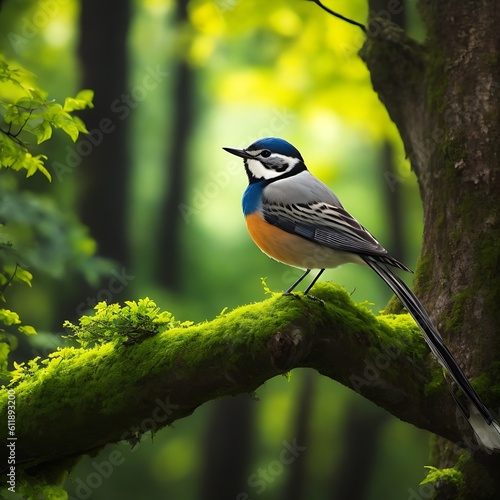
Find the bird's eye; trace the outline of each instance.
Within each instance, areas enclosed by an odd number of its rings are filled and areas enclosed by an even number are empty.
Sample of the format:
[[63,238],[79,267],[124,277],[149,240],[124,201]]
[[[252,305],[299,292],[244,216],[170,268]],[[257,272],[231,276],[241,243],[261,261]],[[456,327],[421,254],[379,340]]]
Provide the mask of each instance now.
[[271,156],[271,152],[268,150],[264,150],[260,153],[260,157],[261,156],[265,158],[267,158]]

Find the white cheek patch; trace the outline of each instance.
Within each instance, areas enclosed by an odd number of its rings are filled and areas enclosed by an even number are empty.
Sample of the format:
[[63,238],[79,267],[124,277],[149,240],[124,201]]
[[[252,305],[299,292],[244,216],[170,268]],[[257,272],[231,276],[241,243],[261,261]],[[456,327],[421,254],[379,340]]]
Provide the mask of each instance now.
[[254,177],[258,179],[271,179],[279,177],[293,169],[294,167],[300,160],[295,158],[286,157],[275,153],[273,158],[269,160],[271,164],[269,168],[265,167],[262,162],[256,159],[246,159],[247,165],[248,168]]
[[272,170],[266,168],[260,161],[251,159],[246,159],[247,166],[250,171],[255,178],[259,179],[263,178],[264,179],[268,179],[272,178],[276,176],[276,172]]

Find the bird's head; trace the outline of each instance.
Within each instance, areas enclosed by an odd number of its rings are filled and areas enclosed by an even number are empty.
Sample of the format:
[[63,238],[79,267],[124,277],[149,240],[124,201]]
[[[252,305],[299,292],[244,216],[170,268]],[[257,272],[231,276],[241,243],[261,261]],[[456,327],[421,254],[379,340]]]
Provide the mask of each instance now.
[[272,137],[260,139],[253,143],[245,149],[237,149],[224,147],[223,149],[228,152],[244,159],[245,169],[250,183],[266,180],[270,182],[294,175],[306,169],[303,159],[300,153],[293,145],[282,139]]

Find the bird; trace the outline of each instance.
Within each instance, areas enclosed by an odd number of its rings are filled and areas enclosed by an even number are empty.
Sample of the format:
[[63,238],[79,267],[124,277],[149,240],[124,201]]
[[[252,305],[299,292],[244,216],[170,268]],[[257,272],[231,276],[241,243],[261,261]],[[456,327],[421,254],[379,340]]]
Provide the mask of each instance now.
[[490,411],[484,404],[455,359],[418,298],[393,269],[411,272],[409,268],[390,255],[384,247],[351,215],[346,211],[337,196],[322,182],[310,173],[299,150],[284,139],[273,137],[258,139],[245,149],[223,147],[225,151],[242,159],[248,179],[248,185],[243,195],[242,206],[247,228],[253,241],[268,256],[280,262],[304,270],[303,274],[283,293],[288,296],[314,268],[319,271],[303,293],[307,295],[326,268],[334,268],[346,263],[355,263],[371,268],[389,287],[399,299],[420,328],[430,349],[444,369],[468,400],[468,407],[451,392],[459,408],[466,417],[480,444],[487,450],[500,450],[500,427]]

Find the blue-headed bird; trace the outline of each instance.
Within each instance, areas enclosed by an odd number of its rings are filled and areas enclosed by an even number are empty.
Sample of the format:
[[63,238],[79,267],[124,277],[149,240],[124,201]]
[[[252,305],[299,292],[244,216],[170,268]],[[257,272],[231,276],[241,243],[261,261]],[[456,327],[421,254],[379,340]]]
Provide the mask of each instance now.
[[388,254],[384,247],[352,216],[346,211],[337,197],[327,186],[309,172],[299,151],[287,141],[277,138],[264,138],[255,142],[245,149],[224,148],[227,152],[242,158],[249,183],[243,195],[243,210],[248,230],[253,240],[264,253],[277,261],[304,270],[303,274],[284,294],[290,294],[301,281],[314,269],[320,270],[305,290],[306,296],[326,268],[334,268],[345,263],[355,263],[369,267],[387,284],[402,303],[419,326],[430,349],[443,367],[469,401],[468,408],[452,393],[458,405],[468,420],[479,442],[489,450],[500,450],[500,427],[489,410],[483,403],[458,364],[419,300],[404,282],[393,272],[394,268],[410,271],[406,266]]

